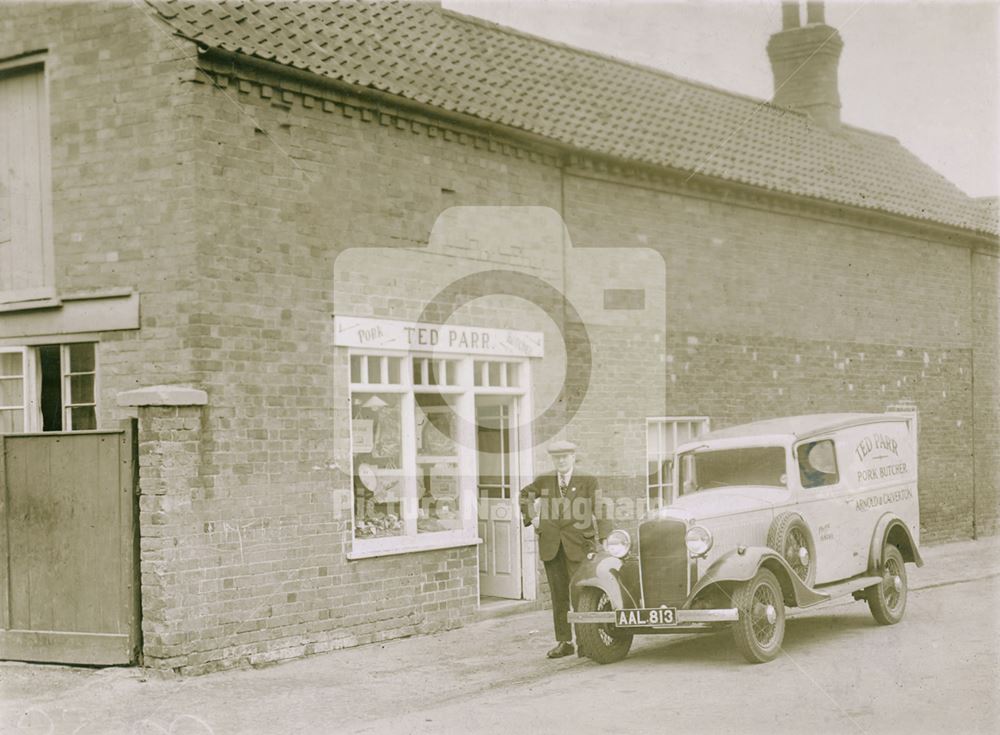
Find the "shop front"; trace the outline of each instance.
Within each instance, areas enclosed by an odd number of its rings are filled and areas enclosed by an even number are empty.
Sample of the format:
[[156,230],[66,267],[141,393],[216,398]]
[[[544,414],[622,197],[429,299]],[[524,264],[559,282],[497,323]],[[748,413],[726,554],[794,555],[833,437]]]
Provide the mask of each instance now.
[[522,537],[517,491],[532,478],[532,367],[544,354],[544,334],[536,332],[355,317],[337,315],[334,320],[335,346],[346,350],[350,376],[350,428],[353,537],[348,555],[349,560],[469,545],[478,545],[479,598],[535,599],[534,539]]

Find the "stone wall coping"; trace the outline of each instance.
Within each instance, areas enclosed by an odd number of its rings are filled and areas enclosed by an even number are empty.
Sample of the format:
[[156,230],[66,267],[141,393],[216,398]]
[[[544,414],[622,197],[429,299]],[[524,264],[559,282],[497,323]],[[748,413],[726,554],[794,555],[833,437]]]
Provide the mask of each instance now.
[[208,400],[206,391],[188,386],[176,385],[159,385],[125,391],[117,393],[117,402],[119,406],[198,406],[207,405]]

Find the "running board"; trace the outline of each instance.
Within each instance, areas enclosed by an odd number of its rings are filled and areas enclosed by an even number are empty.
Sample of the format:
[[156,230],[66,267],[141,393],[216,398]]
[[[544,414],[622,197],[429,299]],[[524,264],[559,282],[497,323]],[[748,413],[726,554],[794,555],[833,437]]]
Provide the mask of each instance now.
[[824,597],[824,602],[854,593],[870,586],[882,583],[883,579],[881,576],[864,576],[851,579],[845,582],[836,583],[812,589],[813,592]]

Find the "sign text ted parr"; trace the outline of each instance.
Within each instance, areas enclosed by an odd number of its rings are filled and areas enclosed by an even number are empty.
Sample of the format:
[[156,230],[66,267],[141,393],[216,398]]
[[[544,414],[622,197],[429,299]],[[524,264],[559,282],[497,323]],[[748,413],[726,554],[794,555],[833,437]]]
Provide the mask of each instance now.
[[[466,349],[491,349],[489,332],[464,329],[446,329],[446,347],[459,350]],[[412,347],[435,347],[441,343],[441,329],[434,327],[405,327],[408,343]]]

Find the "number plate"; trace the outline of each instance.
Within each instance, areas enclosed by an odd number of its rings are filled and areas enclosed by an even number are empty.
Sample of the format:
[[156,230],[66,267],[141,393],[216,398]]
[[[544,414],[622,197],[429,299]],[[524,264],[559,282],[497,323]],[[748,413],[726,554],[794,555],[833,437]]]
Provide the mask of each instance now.
[[616,611],[616,627],[623,627],[676,626],[676,608],[623,609]]

